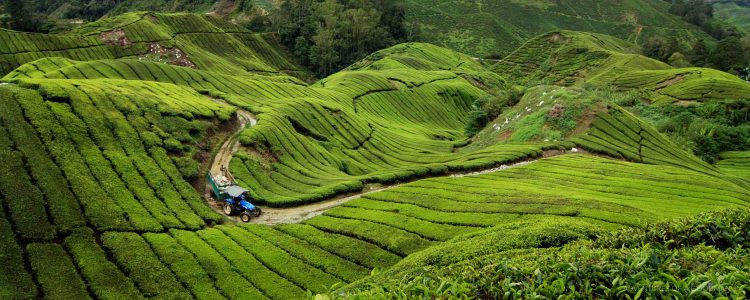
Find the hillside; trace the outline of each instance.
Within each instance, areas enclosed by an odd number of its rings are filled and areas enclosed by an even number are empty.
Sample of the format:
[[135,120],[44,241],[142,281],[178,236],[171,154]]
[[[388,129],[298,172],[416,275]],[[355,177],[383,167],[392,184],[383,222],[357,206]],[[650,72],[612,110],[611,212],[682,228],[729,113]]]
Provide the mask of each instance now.
[[744,1],[713,0],[714,16],[745,31],[750,33],[750,4]]
[[[394,282],[390,279],[419,280],[426,269],[438,272],[473,263],[488,265],[522,252],[549,254],[565,247],[567,254],[614,230],[646,230],[650,224],[717,210],[748,207],[750,183],[744,174],[747,152],[724,152],[721,163],[712,166],[684,148],[620,100],[634,91],[654,93],[653,107],[671,106],[673,101],[716,102],[725,83],[743,88],[724,73],[699,69],[677,69],[629,52],[634,44],[601,34],[560,31],[535,37],[504,60],[487,67],[468,55],[427,43],[406,43],[378,51],[345,69],[313,83],[274,42],[274,35],[250,33],[214,17],[189,14],[130,13],[88,24],[61,36],[2,31],[4,74],[0,82],[0,181],[0,298],[97,299],[303,299],[313,294],[348,292]],[[247,224],[221,214],[221,203],[212,198],[203,178],[215,167],[224,167],[264,211]],[[681,98],[657,89],[664,82],[651,76],[682,76],[688,84],[711,81],[701,97]],[[497,116],[475,136],[466,135],[467,124],[486,99],[499,107]],[[739,280],[725,283],[733,289],[708,289],[702,281],[682,282],[681,289],[704,291],[713,296],[731,296],[746,290]],[[713,264],[727,256],[700,256],[700,263]],[[727,278],[732,269],[717,270],[712,276]],[[747,257],[734,247],[721,254]],[[590,295],[601,297],[608,294],[596,288]],[[566,293],[564,289],[547,294],[551,298]],[[634,298],[637,290],[617,294]],[[511,264],[544,264],[517,260]]]
[[621,90],[641,90],[650,92],[649,101],[658,103],[685,102],[730,99],[744,99],[750,92],[750,84],[733,75],[708,68],[674,68],[662,62],[634,53],[637,46],[631,43],[605,35],[570,31],[558,31],[548,33],[530,40],[511,54],[490,66],[497,73],[502,74],[523,83],[540,83],[564,86],[573,86],[594,85],[602,87],[611,87]]
[[0,74],[6,74],[25,63],[46,57],[63,57],[79,61],[126,58],[149,61],[164,62],[175,65],[231,74],[240,74],[289,75],[307,79],[309,75],[289,58],[273,34],[254,33],[217,17],[182,13],[168,14],[136,12],[88,23],[66,34],[50,35],[0,30],[0,38],[5,42],[0,45]]
[[676,36],[691,46],[696,39],[711,39],[698,28],[685,23],[679,18],[668,13],[669,3],[661,0],[588,1],[518,1],[512,0],[467,2],[447,0],[435,1],[409,0],[404,2],[407,12],[407,20],[415,24],[419,27],[426,42],[430,42],[478,57],[494,56],[500,58],[512,52],[527,40],[544,33],[557,30],[571,30],[592,32],[610,35],[638,44],[645,42],[651,35]]

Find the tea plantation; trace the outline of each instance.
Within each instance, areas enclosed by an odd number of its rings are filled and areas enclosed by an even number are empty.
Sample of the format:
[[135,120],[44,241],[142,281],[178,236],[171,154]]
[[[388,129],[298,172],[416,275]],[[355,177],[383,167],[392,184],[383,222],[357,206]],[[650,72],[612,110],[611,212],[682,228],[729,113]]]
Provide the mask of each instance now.
[[[702,69],[677,69],[626,51],[632,44],[605,35],[573,32],[549,33],[535,39],[490,68],[463,54],[426,43],[408,43],[381,50],[329,77],[308,84],[309,74],[293,62],[270,34],[256,34],[209,15],[130,13],[88,24],[59,36],[0,31],[0,60],[4,76],[0,81],[0,282],[0,299],[302,299],[314,296],[376,298],[462,297],[519,298],[573,294],[583,297],[632,297],[643,292],[624,289],[659,276],[675,278],[665,288],[709,295],[735,296],[750,292],[742,280],[724,276],[726,268],[716,271],[722,282],[693,264],[686,272],[654,271],[670,260],[739,264],[732,276],[746,275],[747,256],[739,237],[728,246],[702,235],[685,242],[655,241],[649,225],[717,210],[746,208],[750,200],[750,156],[742,151],[724,153],[718,165],[707,164],[614,99],[634,90],[652,93],[652,105],[745,97],[747,84],[724,73]],[[350,195],[360,196],[295,222],[277,225],[241,224],[213,210],[205,189],[206,170],[222,140],[234,134],[240,143],[228,167],[238,184],[247,188],[263,209],[297,209]],[[477,136],[466,136],[469,117],[478,110],[478,99],[499,99],[500,112]],[[622,277],[581,274],[581,280],[543,281],[578,267],[596,264],[610,271],[627,264]],[[698,220],[721,230],[715,236],[747,235],[746,222],[736,226],[740,214]],[[525,87],[517,99],[502,96],[520,84],[547,78],[548,83]],[[258,123],[238,131],[239,111],[253,112]],[[644,238],[642,242],[609,232],[618,230]],[[556,259],[569,265],[539,268]],[[496,282],[476,282],[486,274]],[[607,93],[586,92],[607,86]],[[708,287],[707,280],[727,288]]]
[[403,2],[407,13],[407,20],[416,26],[427,41],[478,57],[496,56],[500,58],[511,53],[530,39],[550,31],[565,29],[600,33],[613,36],[639,44],[656,35],[663,36],[675,36],[680,41],[686,44],[692,44],[697,39],[711,40],[709,36],[698,28],[685,23],[680,18],[669,13],[670,2],[654,0],[640,1],[629,0],[579,1],[517,0],[471,1],[443,0],[436,1],[408,0]]

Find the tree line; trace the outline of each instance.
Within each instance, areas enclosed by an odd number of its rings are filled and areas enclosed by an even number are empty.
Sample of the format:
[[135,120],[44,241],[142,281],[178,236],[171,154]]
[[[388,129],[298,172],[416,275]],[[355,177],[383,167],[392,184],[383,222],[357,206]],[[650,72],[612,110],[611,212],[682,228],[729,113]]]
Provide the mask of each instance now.
[[669,37],[655,36],[647,40],[642,46],[642,54],[667,63],[675,67],[688,67],[692,66],[713,68],[738,75],[746,80],[750,80],[750,35],[745,35],[734,27],[713,18],[713,7],[710,2],[703,0],[670,0],[669,12],[680,17],[685,21],[698,27],[718,41],[715,45],[703,39],[697,41],[692,45],[683,44],[673,35]]
[[375,51],[410,39],[410,34],[405,25],[405,10],[398,0],[286,0],[271,16],[271,27],[279,33],[282,43],[291,49],[300,62],[322,77],[341,69]]
[[[65,19],[80,19],[92,21],[106,15],[120,13],[130,10],[178,11],[197,11],[208,6],[216,12],[223,11],[224,6],[233,8],[228,14],[241,25],[258,32],[272,31],[279,33],[282,43],[291,50],[300,63],[320,76],[328,75],[343,68],[377,50],[412,39],[415,30],[407,30],[405,23],[405,10],[399,0],[286,0],[277,8],[270,12],[263,12],[255,6],[253,0],[183,0],[179,1],[167,0],[141,1],[105,0],[0,0],[0,16],[5,12],[6,18],[0,21],[7,27],[15,30],[37,32],[63,32],[72,25]],[[56,23],[56,19],[62,20]]]

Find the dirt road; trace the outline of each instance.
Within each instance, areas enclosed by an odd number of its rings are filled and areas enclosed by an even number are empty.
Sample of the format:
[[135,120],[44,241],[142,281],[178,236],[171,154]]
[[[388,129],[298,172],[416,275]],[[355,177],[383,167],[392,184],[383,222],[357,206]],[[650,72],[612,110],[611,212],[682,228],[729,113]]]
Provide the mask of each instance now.
[[[212,176],[224,174],[231,178],[231,174],[229,170],[229,164],[234,154],[238,151],[240,144],[239,139],[239,135],[248,125],[253,126],[257,123],[256,117],[251,113],[241,109],[237,110],[237,117],[239,125],[235,133],[233,134],[224,142],[212,161],[209,171]],[[223,214],[223,203],[215,200],[212,196],[212,192],[210,186],[206,183],[204,194],[207,204],[219,214]],[[225,174],[222,170],[223,165],[227,168]],[[239,217],[232,217],[233,220],[239,221]],[[222,103],[221,101],[215,100],[216,101]]]
[[[263,207],[263,214],[257,218],[253,219],[250,223],[272,225],[294,223],[298,223],[322,214],[329,209],[339,206],[349,201],[360,198],[365,195],[372,193],[384,191],[398,187],[405,183],[397,183],[399,184],[383,185],[375,184],[366,186],[363,191],[356,193],[338,196],[332,199],[300,206],[288,208],[271,208]],[[542,156],[503,165],[480,171],[468,172],[458,172],[443,176],[434,177],[445,177],[458,178],[470,176],[476,176],[528,165],[543,158],[579,152],[576,148],[564,151],[554,150],[545,151]]]
[[[294,223],[298,223],[322,214],[329,209],[339,206],[347,202],[361,197],[368,194],[396,188],[404,183],[398,183],[389,185],[371,184],[366,186],[362,191],[338,196],[331,199],[296,207],[284,208],[261,207],[263,212],[261,216],[252,219],[250,223],[272,225]],[[226,140],[217,153],[210,167],[211,174],[222,174],[222,166],[228,167],[233,156],[238,150],[240,146],[238,136],[248,125],[254,126],[257,120],[253,114],[240,109],[236,114],[240,123],[236,133]],[[458,172],[436,177],[448,177],[457,178],[469,176],[474,176],[501,171],[530,164],[542,158],[561,155],[571,152],[579,152],[575,149],[565,151],[553,150],[545,151],[542,156],[503,165],[479,171],[469,172]],[[223,214],[222,203],[211,198],[211,191],[207,184],[205,195],[209,205],[218,213]],[[239,222],[239,217],[230,217],[235,222]],[[227,174],[231,177],[228,169]]]
[[221,147],[214,158],[210,170],[211,174],[220,174],[222,166],[228,167],[232,157],[238,151],[240,144],[238,139],[239,133],[243,131],[248,125],[253,126],[257,123],[257,120],[253,114],[243,110],[238,110],[237,115],[239,123],[239,127],[236,133],[229,137]]

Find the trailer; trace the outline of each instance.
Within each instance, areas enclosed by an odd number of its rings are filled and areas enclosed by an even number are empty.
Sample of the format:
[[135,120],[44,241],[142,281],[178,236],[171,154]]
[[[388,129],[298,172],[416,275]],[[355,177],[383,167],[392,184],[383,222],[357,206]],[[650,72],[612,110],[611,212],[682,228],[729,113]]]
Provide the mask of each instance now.
[[248,190],[239,186],[232,180],[220,175],[215,177],[208,173],[207,180],[212,190],[214,198],[223,202],[222,210],[227,216],[238,215],[243,222],[249,222],[252,218],[260,216],[262,212],[260,208],[252,204],[252,196],[249,195]]

